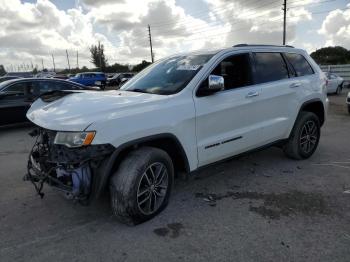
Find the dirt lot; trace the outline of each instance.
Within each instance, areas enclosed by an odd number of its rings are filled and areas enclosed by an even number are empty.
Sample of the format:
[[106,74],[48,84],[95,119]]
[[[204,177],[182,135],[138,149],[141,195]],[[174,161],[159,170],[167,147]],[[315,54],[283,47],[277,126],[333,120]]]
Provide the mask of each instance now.
[[286,158],[278,148],[272,148],[211,167],[193,176],[187,181],[177,180],[169,207],[155,219],[139,226],[131,227],[120,224],[112,218],[107,194],[94,205],[87,207],[79,206],[67,201],[50,188],[45,189],[45,198],[41,200],[35,193],[31,183],[21,181],[25,172],[26,158],[32,142],[27,134],[30,128],[25,127],[0,130],[0,261],[350,261],[350,195],[343,192],[350,189],[350,117],[345,109],[345,92],[341,97],[331,96],[328,121],[322,131],[321,141],[318,149],[312,158],[306,161],[294,161]]

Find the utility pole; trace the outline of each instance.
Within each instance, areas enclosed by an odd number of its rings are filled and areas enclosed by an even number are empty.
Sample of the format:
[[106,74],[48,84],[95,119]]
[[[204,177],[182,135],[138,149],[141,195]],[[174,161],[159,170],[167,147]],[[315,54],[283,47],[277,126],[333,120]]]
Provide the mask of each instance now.
[[70,71],[70,65],[68,52],[66,48],[66,52],[68,67],[70,73],[71,69]]
[[79,69],[79,60],[78,55],[78,51],[77,49],[76,57],[77,69]]
[[282,10],[284,11],[283,29],[283,45],[286,45],[286,22],[287,6],[287,0],[284,0],[283,6]]
[[41,59],[42,65],[42,70],[44,70],[44,65],[43,58]]
[[54,73],[55,71],[55,64],[54,55],[52,54],[53,67]]
[[150,44],[151,56],[151,60],[153,64],[154,62],[154,58],[153,51],[152,42],[151,29],[149,24],[148,26],[149,38]]

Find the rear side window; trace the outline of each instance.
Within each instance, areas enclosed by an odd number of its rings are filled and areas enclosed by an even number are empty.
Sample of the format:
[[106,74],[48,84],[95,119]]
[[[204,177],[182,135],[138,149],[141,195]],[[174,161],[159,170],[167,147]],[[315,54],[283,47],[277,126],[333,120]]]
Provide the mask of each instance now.
[[293,67],[296,72],[297,76],[302,76],[314,74],[314,72],[312,68],[306,59],[302,55],[293,53],[286,53],[285,55],[288,60]]
[[281,54],[279,53],[254,53],[256,72],[256,80],[257,84],[280,80],[285,79],[289,77],[287,66]]
[[71,85],[71,84],[59,81],[41,81],[39,85],[40,92],[41,94],[44,93],[57,90],[67,90],[82,89],[74,85]]
[[17,83],[12,85],[7,88],[6,87],[3,91],[10,93],[15,93],[23,95],[25,94],[26,83],[22,83],[24,82],[20,83]]

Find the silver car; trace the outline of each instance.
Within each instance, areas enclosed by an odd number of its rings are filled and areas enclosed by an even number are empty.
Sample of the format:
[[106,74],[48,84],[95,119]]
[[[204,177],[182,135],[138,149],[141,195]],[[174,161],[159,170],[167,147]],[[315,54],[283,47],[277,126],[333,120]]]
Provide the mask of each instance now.
[[328,72],[326,73],[327,81],[327,93],[330,94],[340,94],[342,91],[344,80],[343,78],[333,73]]

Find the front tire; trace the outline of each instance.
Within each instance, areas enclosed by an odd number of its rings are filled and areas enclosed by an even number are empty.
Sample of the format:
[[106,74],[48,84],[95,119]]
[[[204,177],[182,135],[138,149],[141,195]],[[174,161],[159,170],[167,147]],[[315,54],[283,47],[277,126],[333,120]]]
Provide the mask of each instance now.
[[121,163],[116,172],[112,175],[110,183],[111,202],[113,211],[117,219],[123,223],[134,225],[144,222],[152,218],[158,214],[167,206],[173,184],[174,176],[174,169],[171,159],[167,153],[161,149],[149,147],[144,147],[131,152]]
[[317,148],[319,142],[320,136],[320,122],[316,114],[309,112],[302,111],[298,117],[288,140],[284,147],[284,151],[287,156],[293,159],[301,160],[309,158],[314,153]]

